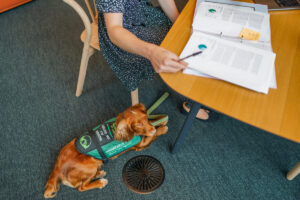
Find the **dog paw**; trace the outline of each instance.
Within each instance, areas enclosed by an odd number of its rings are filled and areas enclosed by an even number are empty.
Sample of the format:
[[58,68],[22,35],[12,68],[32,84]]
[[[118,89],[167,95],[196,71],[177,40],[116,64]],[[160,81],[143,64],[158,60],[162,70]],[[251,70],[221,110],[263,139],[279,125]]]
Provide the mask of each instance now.
[[166,134],[168,130],[168,126],[161,126],[157,128],[156,136],[157,134],[157,136],[161,135]]
[[165,121],[161,123],[162,126],[166,126],[168,121],[168,120]]
[[112,157],[109,159],[113,160],[117,158],[119,156],[117,155]]
[[144,147],[132,147],[132,150],[137,151],[141,151],[145,149]]
[[108,180],[106,179],[100,179],[101,184],[100,189],[104,188],[108,183]]
[[135,151],[141,151],[145,148],[136,148]]
[[47,186],[47,187],[44,193],[44,198],[54,198],[56,196],[57,190],[57,189],[52,186]]
[[163,129],[164,127],[164,133],[162,134],[166,134],[168,130],[168,126],[164,126]]
[[99,171],[97,171],[97,173],[95,177],[98,178],[104,178],[102,177],[106,176],[106,172],[103,170]]

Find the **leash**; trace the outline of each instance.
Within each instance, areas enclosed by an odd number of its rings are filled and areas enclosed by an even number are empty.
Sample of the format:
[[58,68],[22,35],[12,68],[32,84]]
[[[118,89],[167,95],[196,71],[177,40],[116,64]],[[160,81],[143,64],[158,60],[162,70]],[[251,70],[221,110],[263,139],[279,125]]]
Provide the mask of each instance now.
[[[151,115],[152,112],[158,107],[162,104],[169,95],[169,94],[170,93],[166,92],[147,110],[147,115],[148,119],[156,121],[150,123],[154,126],[157,126],[162,123],[168,120],[168,115],[163,114]],[[105,123],[112,123],[116,121],[116,117],[115,117],[106,121]],[[157,120],[155,120],[156,118]],[[97,127],[96,128],[97,130]]]
[[151,107],[147,110],[147,113],[148,119],[159,119],[151,123],[153,126],[157,126],[162,123],[168,120],[168,115],[162,114],[154,115],[150,115],[156,108],[162,104],[165,99],[169,96],[169,93],[165,92]]

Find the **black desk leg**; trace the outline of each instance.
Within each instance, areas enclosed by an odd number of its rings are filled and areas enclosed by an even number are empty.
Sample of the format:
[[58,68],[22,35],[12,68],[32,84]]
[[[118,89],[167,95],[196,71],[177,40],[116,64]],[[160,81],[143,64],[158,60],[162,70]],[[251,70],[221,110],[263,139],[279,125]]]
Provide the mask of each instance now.
[[192,105],[191,109],[188,116],[185,121],[185,122],[182,128],[175,141],[175,142],[171,148],[171,153],[173,154],[177,152],[185,136],[189,130],[199,110],[201,106],[199,103],[194,102]]

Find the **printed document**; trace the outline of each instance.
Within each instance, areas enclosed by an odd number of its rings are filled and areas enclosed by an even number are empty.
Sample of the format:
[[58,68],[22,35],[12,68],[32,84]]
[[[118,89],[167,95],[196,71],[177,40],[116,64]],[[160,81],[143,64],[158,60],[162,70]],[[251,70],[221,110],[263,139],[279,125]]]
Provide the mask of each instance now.
[[237,38],[241,32],[243,28],[247,28],[254,31],[259,32],[261,35],[259,41],[263,41],[267,42],[270,41],[269,17],[268,13],[257,12],[253,11],[253,9],[249,7],[236,6],[225,4],[216,3],[210,2],[203,2],[198,4],[195,12],[192,27],[193,25],[193,30],[196,30],[231,37]]
[[[199,50],[198,45],[203,44],[208,47],[203,53],[198,56],[184,60],[189,63],[189,68],[185,69],[182,73],[211,78],[222,79],[260,92],[267,93],[269,88],[277,89],[275,67],[275,55],[272,50],[270,38],[270,28],[269,15],[264,5],[242,3],[242,5],[231,5],[232,2],[225,0],[215,0],[219,2],[205,2],[205,0],[198,0],[196,5],[192,27],[192,34],[188,43],[180,56],[182,58]],[[243,35],[243,30],[249,30],[249,34],[258,33],[258,40],[247,40],[238,36]],[[241,73],[246,83],[239,83],[238,78],[230,79],[227,73]],[[210,69],[206,69],[204,65],[209,65]],[[225,69],[225,74],[218,74]],[[260,87],[253,86],[260,82]],[[255,83],[250,87],[252,79]],[[254,8],[258,8],[257,13]]]
[[203,33],[199,32],[194,32],[188,42],[180,56],[182,58],[189,55],[193,52],[198,51],[198,45],[203,44],[207,46],[203,53],[197,56],[189,58],[185,60],[189,65],[189,67],[199,72],[248,88],[260,92],[267,94],[269,88],[273,73],[275,57],[274,53],[240,43],[233,42]]

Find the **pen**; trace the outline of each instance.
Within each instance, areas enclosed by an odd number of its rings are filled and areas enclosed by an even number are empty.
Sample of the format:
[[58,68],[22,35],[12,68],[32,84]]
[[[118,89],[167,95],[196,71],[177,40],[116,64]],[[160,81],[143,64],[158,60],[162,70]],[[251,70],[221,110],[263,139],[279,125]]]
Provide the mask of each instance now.
[[202,50],[197,52],[196,52],[185,57],[178,60],[178,62],[182,61],[190,57],[196,56],[202,53],[203,51]]

